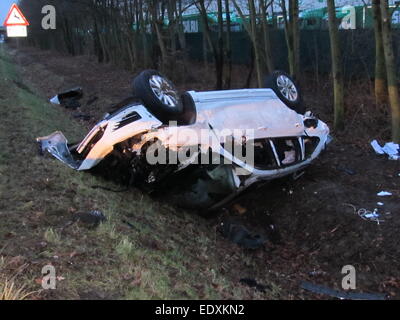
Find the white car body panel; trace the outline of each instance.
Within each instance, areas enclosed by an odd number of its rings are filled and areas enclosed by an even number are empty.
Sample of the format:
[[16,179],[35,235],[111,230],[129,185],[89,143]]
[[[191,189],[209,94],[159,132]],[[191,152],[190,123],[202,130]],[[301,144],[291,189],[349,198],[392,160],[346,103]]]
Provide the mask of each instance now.
[[[93,147],[78,169],[79,171],[84,170],[88,170],[96,165],[113,150],[114,145],[131,137],[144,132],[160,127],[163,124],[151,114],[147,110],[143,105],[136,105],[127,108],[108,121],[104,120],[94,127],[86,138],[78,147],[78,151],[83,149],[85,146],[85,142],[89,141],[95,134],[98,129],[108,124],[102,139]],[[116,130],[117,124],[127,115],[133,111],[139,113],[142,118],[141,120],[127,125],[121,130]]]
[[[300,135],[304,130],[303,120],[302,116],[287,107],[276,95],[271,89],[244,89],[242,90],[214,91],[197,93],[193,91],[189,92],[192,96],[195,102],[198,113],[198,121],[208,123],[215,129],[222,132],[224,129],[255,130],[255,138],[272,137],[284,137]],[[282,127],[282,123],[291,124]]]

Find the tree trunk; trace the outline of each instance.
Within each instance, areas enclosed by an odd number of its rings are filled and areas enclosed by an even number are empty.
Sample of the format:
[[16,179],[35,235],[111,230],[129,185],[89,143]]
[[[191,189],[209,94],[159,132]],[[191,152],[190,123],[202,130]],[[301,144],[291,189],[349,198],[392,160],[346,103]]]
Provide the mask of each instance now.
[[161,29],[160,25],[162,24],[160,22],[156,20],[154,23],[154,25],[156,32],[157,39],[161,54],[161,68],[164,72],[164,70],[167,64],[168,58],[167,48],[166,48]]
[[230,11],[229,0],[225,0],[225,7],[227,24],[226,25],[227,30],[226,31],[226,44],[225,49],[226,51],[227,69],[224,86],[226,89],[230,89],[231,87],[232,64],[231,40],[231,20]]
[[218,14],[218,50],[216,66],[217,76],[217,82],[216,86],[217,90],[219,90],[223,89],[223,82],[224,52],[223,31],[223,19],[222,0],[217,0]]
[[258,87],[261,88],[263,87],[263,72],[261,64],[261,60],[258,40],[257,33],[257,18],[254,0],[248,0],[249,6],[250,19],[251,27],[251,31],[253,43],[255,60],[256,71]]
[[264,0],[259,0],[259,5],[261,10],[262,16],[262,24],[263,36],[264,46],[265,62],[267,69],[267,73],[272,73],[274,70],[274,66],[271,49],[271,44],[269,27],[267,19],[267,8],[265,4]]
[[205,7],[205,5],[204,0],[199,0],[199,9],[203,25],[203,34],[205,37],[212,53],[214,59],[216,74],[216,88],[218,88],[219,83],[218,62],[218,57],[217,50],[211,37],[209,29],[207,11]]
[[336,17],[335,2],[334,0],[327,0],[328,8],[328,12],[330,41],[331,51],[332,71],[334,86],[334,125],[335,129],[339,130],[343,129],[344,125],[344,84],[342,66],[342,61],[340,45],[338,31],[338,25]]
[[387,94],[388,92],[386,80],[385,59],[383,46],[382,27],[382,20],[380,6],[380,0],[372,0],[373,16],[374,25],[375,45],[375,53],[376,51],[375,60],[375,98],[377,104],[382,104],[387,102]]
[[179,0],[178,5],[176,16],[178,17],[177,25],[177,29],[178,37],[180,48],[182,52],[183,62],[183,66],[184,74],[182,75],[183,79],[183,81],[185,81],[187,72],[188,60],[188,54],[187,50],[186,41],[182,16],[183,12],[182,4],[182,0]]
[[391,109],[392,123],[392,138],[395,143],[400,143],[400,102],[399,98],[398,85],[396,73],[396,65],[393,47],[393,43],[391,27],[391,15],[389,12],[388,0],[381,0],[380,6],[381,10],[382,25],[383,45],[384,50],[387,80],[389,99]]
[[287,11],[286,4],[286,0],[281,0],[281,5],[285,26],[285,35],[288,53],[288,61],[290,73],[293,78],[298,79],[300,70],[300,43],[299,20],[299,0],[289,0],[289,12]]
[[140,0],[139,3],[139,23],[137,28],[138,34],[141,37],[143,49],[143,68],[146,69],[150,64],[149,58],[150,54],[149,45],[147,39],[147,32],[145,16],[144,15],[143,0]]
[[177,36],[176,38],[177,32],[177,27],[176,29],[177,22],[175,17],[176,9],[175,11],[176,4],[175,0],[169,0],[167,9],[169,25],[168,26],[168,30],[170,41],[170,46],[171,54],[174,58],[176,56],[176,52],[177,48],[176,43],[177,45]]
[[292,30],[293,52],[293,70],[292,74],[294,78],[295,79],[299,81],[300,75],[300,40],[299,17],[299,0],[291,0],[291,26]]
[[248,0],[250,19],[250,24],[245,21],[245,17],[241,9],[236,0],[232,0],[235,7],[243,22],[244,27],[246,31],[249,36],[252,43],[253,50],[256,70],[257,82],[258,87],[263,88],[263,73],[261,65],[261,60],[260,53],[257,34],[257,20],[255,7],[254,0]]

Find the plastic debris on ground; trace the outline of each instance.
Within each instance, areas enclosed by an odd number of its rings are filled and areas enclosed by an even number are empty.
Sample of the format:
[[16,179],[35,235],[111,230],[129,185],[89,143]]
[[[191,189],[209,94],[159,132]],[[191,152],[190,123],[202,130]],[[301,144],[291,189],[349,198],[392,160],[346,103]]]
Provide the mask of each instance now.
[[378,209],[374,209],[374,211],[370,211],[366,209],[362,208],[357,211],[358,215],[364,220],[375,222],[379,225],[380,223],[386,221],[382,219],[380,219],[381,215],[378,211]]
[[105,215],[101,211],[97,210],[92,210],[88,212],[81,212],[76,214],[74,218],[76,220],[88,225],[96,226],[101,223],[107,221],[107,219]]
[[101,223],[108,221],[106,217],[101,211],[97,210],[90,210],[92,211],[84,212],[79,212],[74,215],[72,219],[65,224],[62,228],[62,231],[74,224],[78,222],[80,222],[88,226],[89,227],[96,227]]
[[372,140],[371,145],[374,150],[377,154],[384,155],[384,154],[388,155],[390,160],[399,160],[400,158],[400,148],[399,144],[396,144],[392,142],[386,143],[384,147],[380,147],[382,146],[376,141],[378,140]]
[[380,191],[382,192],[377,193],[377,196],[384,197],[388,196],[392,196],[392,193],[390,192],[384,191]]
[[58,94],[49,100],[52,104],[61,105],[62,105],[67,108],[72,109],[76,109],[80,107],[82,105],[77,101],[83,97],[83,93],[82,88],[78,87],[67,90],[67,91]]
[[[357,209],[355,205],[344,203],[343,205],[350,207],[353,209],[354,213],[364,220],[368,221],[375,222],[379,225],[381,222],[385,222],[386,221],[381,218],[383,214],[379,212],[380,211],[376,208],[372,211],[369,210],[364,208]],[[390,218],[391,212],[387,212],[384,214],[388,219]],[[381,203],[383,207],[383,205],[385,204]]]

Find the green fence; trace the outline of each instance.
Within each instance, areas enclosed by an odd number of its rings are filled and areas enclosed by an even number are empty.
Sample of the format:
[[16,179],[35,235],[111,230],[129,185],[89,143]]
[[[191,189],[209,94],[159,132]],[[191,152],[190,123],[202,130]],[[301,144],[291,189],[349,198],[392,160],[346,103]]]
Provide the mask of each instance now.
[[[373,30],[367,29],[358,29],[354,30],[344,30],[339,32],[341,45],[343,50],[343,63],[346,76],[360,76],[373,78],[374,74],[375,52],[374,35]],[[329,32],[326,30],[301,30],[301,67],[302,71],[307,72],[330,73],[331,69],[330,56]],[[250,64],[252,55],[251,52],[251,43],[248,35],[244,32],[236,32],[231,34],[232,42],[232,55],[233,63],[238,64]],[[271,41],[274,63],[277,69],[287,70],[287,51],[284,30],[271,30]],[[188,48],[190,57],[195,60],[203,60],[203,37],[202,33],[186,34]],[[396,47],[400,40],[400,31],[394,30],[394,42]],[[212,61],[212,56],[208,55],[209,60]],[[214,40],[217,34],[213,34]],[[396,54],[397,60],[399,60],[398,54]]]

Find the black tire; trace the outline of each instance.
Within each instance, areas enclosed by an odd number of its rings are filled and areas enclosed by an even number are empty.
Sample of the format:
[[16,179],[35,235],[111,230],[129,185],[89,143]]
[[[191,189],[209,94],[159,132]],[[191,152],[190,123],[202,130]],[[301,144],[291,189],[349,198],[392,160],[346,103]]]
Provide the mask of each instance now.
[[[133,84],[134,94],[143,101],[146,107],[153,114],[161,121],[164,123],[168,123],[170,121],[178,121],[184,110],[182,102],[179,96],[178,91],[172,83],[168,79],[158,72],[154,70],[146,70],[134,79]],[[155,87],[160,82],[160,87],[158,91]],[[159,95],[155,94],[159,91]]]
[[177,118],[178,124],[179,125],[190,125],[195,123],[197,118],[197,112],[195,103],[191,95],[187,92],[186,91],[183,95],[182,93],[181,99],[183,106],[183,113]]
[[302,102],[302,96],[300,88],[296,84],[292,77],[286,73],[282,71],[275,71],[271,74],[265,78],[265,87],[272,89],[282,102],[290,108],[298,113],[303,114],[305,113],[305,108]]

